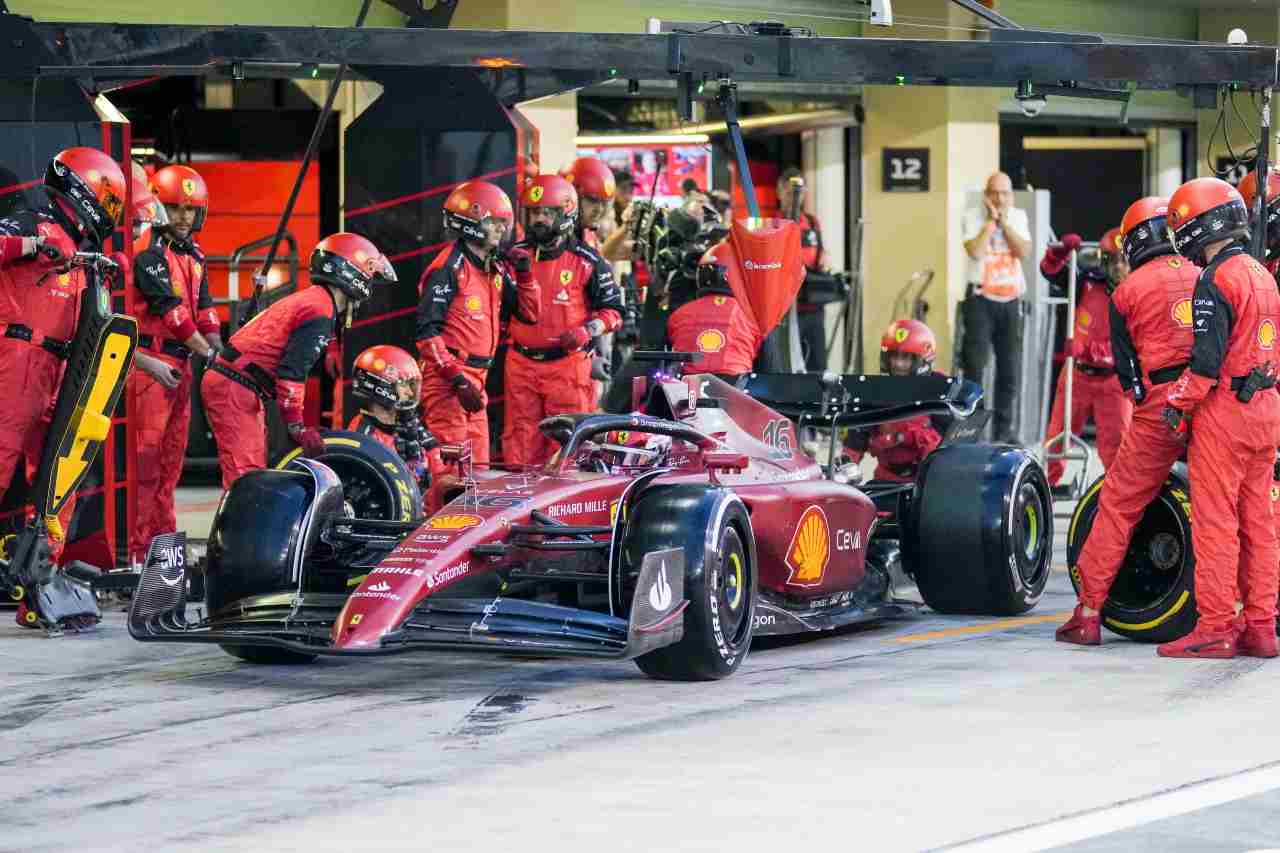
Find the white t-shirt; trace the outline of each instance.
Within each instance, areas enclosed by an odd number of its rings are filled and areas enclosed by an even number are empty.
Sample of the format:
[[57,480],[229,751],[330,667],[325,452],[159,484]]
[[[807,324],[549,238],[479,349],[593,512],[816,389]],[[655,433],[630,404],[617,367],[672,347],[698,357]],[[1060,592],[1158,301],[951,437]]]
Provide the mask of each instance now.
[[[990,238],[988,252],[980,259],[968,258],[968,282],[979,285],[981,295],[996,302],[1007,302],[1021,297],[1026,287],[1022,262],[1013,255],[1003,230],[997,228]],[[987,221],[987,212],[984,206],[967,210],[962,221],[963,240],[967,242],[980,234]],[[1015,207],[1008,210],[1004,226],[1026,241],[1031,241],[1028,218],[1026,212]]]

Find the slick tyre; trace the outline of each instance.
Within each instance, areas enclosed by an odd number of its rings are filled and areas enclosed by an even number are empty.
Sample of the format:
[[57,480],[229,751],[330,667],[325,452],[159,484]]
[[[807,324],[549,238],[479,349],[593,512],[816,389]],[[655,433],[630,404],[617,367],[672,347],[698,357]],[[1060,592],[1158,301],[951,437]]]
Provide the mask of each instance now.
[[[1190,493],[1184,470],[1176,466],[1135,527],[1122,565],[1102,609],[1102,624],[1114,633],[1139,642],[1164,643],[1179,639],[1193,629],[1198,617],[1194,593],[1195,556],[1191,538]],[[1078,594],[1080,589],[1078,558],[1096,517],[1105,480],[1105,475],[1089,486],[1073,514],[1068,532],[1067,553],[1071,580]]]
[[[397,521],[409,521],[421,515],[422,497],[414,476],[400,457],[370,436],[352,432],[321,430],[326,452],[317,459],[333,470],[342,482],[345,500],[353,509],[357,518]],[[301,448],[295,448],[280,459],[273,467],[283,469],[301,455]]]
[[[737,497],[723,490],[698,486],[673,486],[654,489],[642,495],[630,512],[624,533],[621,565],[623,584],[633,584],[644,554],[670,548],[685,550],[683,636],[678,642],[636,657],[636,664],[645,674],[656,679],[686,681],[720,680],[735,672],[748,652],[752,637],[757,578],[754,541],[746,509]],[[631,598],[645,591],[630,591]]]
[[914,576],[925,603],[936,612],[951,614],[1015,615],[1030,611],[1041,598],[1050,573],[1053,542],[1053,520],[1050,488],[1040,464],[1023,449],[983,444],[957,444],[941,448],[923,461],[917,476],[916,495],[907,512],[902,547],[904,568]]
[[259,646],[243,646],[222,644],[221,648],[233,656],[250,663],[265,665],[299,665],[311,663],[316,660],[317,656],[300,653],[278,648]]

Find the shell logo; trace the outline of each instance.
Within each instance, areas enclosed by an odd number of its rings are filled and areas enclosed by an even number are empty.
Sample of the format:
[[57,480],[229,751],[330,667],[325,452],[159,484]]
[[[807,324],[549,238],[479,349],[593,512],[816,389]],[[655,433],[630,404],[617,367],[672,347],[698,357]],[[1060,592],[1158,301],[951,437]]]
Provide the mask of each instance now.
[[709,329],[702,332],[697,336],[696,343],[700,352],[709,353],[715,353],[722,350],[726,342],[724,334],[720,331],[716,329]]
[[539,185],[535,185],[529,190],[528,197],[529,201],[535,203],[539,202],[542,198],[544,194],[544,188]]
[[478,296],[473,295],[466,298],[465,305],[468,311],[478,311],[481,307],[481,301]]
[[908,329],[904,327],[896,327],[894,333],[894,340],[898,343],[902,343],[906,341],[910,333]]
[[802,513],[786,555],[785,562],[791,571],[787,583],[794,586],[811,587],[820,585],[830,558],[830,532],[825,514],[820,507],[814,505],[809,507]]
[[1274,322],[1269,318],[1265,318],[1258,328],[1257,339],[1260,347],[1265,350],[1271,350],[1274,346],[1276,338],[1276,328]]
[[57,277],[58,286],[62,287],[66,287],[70,286],[71,276],[69,272],[59,273]]
[[1088,311],[1081,309],[1077,309],[1077,326],[1082,329],[1086,329],[1092,324],[1092,318]]
[[1176,325],[1182,328],[1192,328],[1192,304],[1190,298],[1185,298],[1178,301],[1171,309],[1171,316]]
[[712,299],[715,306],[722,306],[727,302],[727,297],[723,296],[717,296]]
[[181,184],[183,192],[186,196],[194,196],[196,192],[196,185],[194,179],[188,178],[183,178]]
[[567,285],[571,282],[572,278],[572,272],[569,270],[562,270],[559,277],[561,285]]
[[449,514],[432,517],[428,523],[429,529],[461,531],[479,525],[483,519],[475,515],[465,514]]

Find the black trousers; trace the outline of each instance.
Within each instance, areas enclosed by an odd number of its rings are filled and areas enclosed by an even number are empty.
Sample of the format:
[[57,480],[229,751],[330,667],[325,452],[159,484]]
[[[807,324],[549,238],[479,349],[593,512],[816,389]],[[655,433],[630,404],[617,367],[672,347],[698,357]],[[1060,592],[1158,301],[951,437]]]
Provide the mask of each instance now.
[[796,311],[798,329],[806,372],[820,372],[827,370],[827,359],[825,329],[825,314],[822,308],[814,311]]
[[973,293],[972,287],[962,306],[964,325],[961,364],[966,379],[979,382],[993,352],[995,357],[995,389],[993,411],[993,437],[998,440],[1013,437],[1014,409],[1019,379],[1022,344],[1022,301],[996,302]]

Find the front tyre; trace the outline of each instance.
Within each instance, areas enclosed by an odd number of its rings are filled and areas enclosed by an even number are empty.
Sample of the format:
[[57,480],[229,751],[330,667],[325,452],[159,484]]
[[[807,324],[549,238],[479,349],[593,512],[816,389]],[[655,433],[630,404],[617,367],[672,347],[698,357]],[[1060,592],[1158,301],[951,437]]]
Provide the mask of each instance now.
[[245,646],[222,644],[221,648],[233,656],[250,663],[262,665],[303,665],[316,661],[317,655],[310,655],[279,648],[260,646]]

